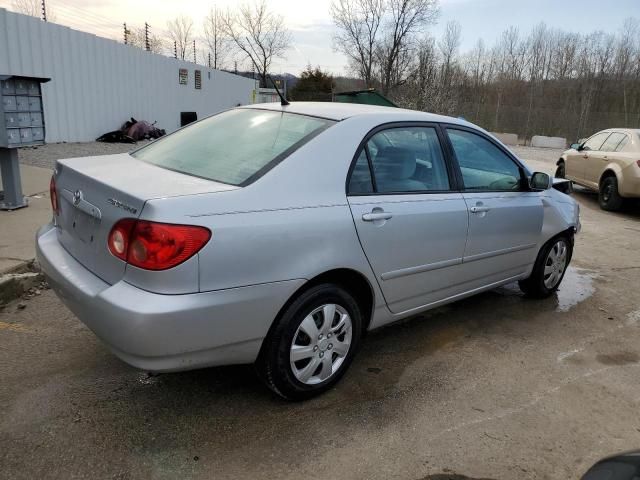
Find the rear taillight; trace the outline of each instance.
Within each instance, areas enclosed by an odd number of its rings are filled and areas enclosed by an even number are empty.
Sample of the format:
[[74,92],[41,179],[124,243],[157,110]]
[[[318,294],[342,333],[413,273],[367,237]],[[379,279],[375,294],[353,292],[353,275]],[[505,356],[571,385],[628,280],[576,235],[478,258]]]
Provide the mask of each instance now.
[[57,215],[59,214],[59,208],[58,199],[55,182],[55,177],[52,175],[50,182],[50,198],[52,209],[54,214]]
[[164,270],[177,266],[198,252],[211,238],[211,231],[204,227],[161,223],[131,219],[123,219],[115,224],[108,237],[108,248],[113,255],[139,268],[150,270]]

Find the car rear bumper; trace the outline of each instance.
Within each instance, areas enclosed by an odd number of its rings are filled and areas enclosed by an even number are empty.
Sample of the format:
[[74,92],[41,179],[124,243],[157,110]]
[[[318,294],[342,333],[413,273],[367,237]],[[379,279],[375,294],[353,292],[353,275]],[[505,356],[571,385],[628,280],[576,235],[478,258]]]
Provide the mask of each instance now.
[[176,371],[218,365],[249,363],[255,361],[263,340],[282,305],[305,281],[301,279],[184,295],[166,295],[147,292],[122,281],[109,285],[84,267],[69,254],[58,241],[55,227],[50,224],[39,229],[36,239],[37,259],[52,288],[73,313],[95,333],[120,358],[133,366],[150,371]]

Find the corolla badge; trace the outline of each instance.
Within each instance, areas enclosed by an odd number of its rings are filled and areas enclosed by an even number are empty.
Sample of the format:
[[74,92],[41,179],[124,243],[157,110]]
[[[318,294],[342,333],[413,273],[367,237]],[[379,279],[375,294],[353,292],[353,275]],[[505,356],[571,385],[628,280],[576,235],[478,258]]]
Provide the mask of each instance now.
[[114,206],[118,208],[124,209],[124,210],[134,214],[137,212],[137,209],[126,204],[116,199],[112,198],[107,198],[107,202]]
[[73,203],[75,206],[79,205],[79,204],[83,198],[83,194],[81,190],[76,190],[73,194]]

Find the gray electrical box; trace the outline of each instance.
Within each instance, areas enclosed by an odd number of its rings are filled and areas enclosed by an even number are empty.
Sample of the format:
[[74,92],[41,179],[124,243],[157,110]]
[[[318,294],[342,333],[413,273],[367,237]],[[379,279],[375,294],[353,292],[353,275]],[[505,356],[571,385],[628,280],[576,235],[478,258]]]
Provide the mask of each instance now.
[[16,148],[24,146],[44,144],[45,130],[41,89],[41,83],[46,82],[50,79],[40,78],[0,75],[0,96],[2,107],[0,114],[0,148]]

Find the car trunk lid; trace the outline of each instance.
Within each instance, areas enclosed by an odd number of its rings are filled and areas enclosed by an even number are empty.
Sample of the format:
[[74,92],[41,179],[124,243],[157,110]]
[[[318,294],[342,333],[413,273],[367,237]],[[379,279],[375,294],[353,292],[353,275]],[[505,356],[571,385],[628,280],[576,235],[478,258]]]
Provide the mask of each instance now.
[[56,220],[59,241],[74,258],[107,283],[113,284],[123,277],[127,263],[110,254],[107,245],[108,235],[115,223],[124,218],[139,218],[146,201],[153,199],[226,191],[238,188],[217,182],[191,176],[165,169],[134,158],[127,154],[58,160],[55,177],[59,208]]

